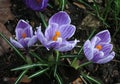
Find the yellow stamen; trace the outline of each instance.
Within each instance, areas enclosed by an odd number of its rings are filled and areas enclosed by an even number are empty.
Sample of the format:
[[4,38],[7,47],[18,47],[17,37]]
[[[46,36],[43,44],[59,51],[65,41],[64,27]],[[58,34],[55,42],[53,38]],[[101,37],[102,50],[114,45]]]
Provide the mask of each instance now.
[[36,0],[37,2],[38,3],[39,3],[43,0]]
[[26,33],[22,33],[22,38],[26,38],[27,37]]
[[56,31],[55,34],[52,39],[53,41],[57,41],[57,38],[61,36],[59,35],[61,35],[59,31]]
[[102,47],[101,45],[97,45],[96,47],[99,51],[100,49],[101,51]]

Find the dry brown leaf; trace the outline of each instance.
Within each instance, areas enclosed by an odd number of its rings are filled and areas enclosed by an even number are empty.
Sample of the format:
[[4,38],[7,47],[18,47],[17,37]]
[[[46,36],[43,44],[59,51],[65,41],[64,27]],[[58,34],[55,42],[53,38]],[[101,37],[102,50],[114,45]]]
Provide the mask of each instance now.
[[[4,39],[0,37],[0,56],[6,52],[7,52],[10,46],[9,47],[9,43],[8,45]],[[9,40],[10,36],[13,36],[11,34],[1,22],[0,25],[0,32],[2,32]]]
[[21,80],[20,82],[26,83],[30,83],[32,80],[27,77],[29,76],[25,75]]
[[88,14],[83,20],[81,24],[83,30],[83,28],[98,28],[100,25],[100,21],[96,18],[90,14]]
[[15,19],[14,18],[14,17],[11,12],[10,9],[11,3],[10,5],[10,0],[0,0],[0,23],[4,23],[3,24],[9,20]]
[[72,3],[82,9],[86,10],[86,8],[83,4],[74,2]]
[[[0,32],[2,32],[9,40],[10,36],[12,36],[9,31],[8,31],[4,25],[4,23],[5,23],[9,20],[15,19],[14,18],[14,17],[11,12],[10,9],[11,3],[10,5],[10,0],[0,0]],[[5,42],[5,40],[0,37],[0,56],[7,52],[10,46]]]
[[83,82],[81,78],[78,78],[71,83],[72,84],[83,84]]
[[[98,3],[102,3],[104,1],[100,0],[95,0],[97,4]],[[88,2],[95,2],[92,0],[88,0]]]
[[[14,77],[12,77],[8,78],[10,77],[5,77],[3,80],[6,82],[10,82],[8,83],[13,84],[16,80],[18,78]],[[30,83],[32,80],[27,77],[29,76],[26,75],[24,76],[23,77],[20,81],[20,82],[25,83]]]

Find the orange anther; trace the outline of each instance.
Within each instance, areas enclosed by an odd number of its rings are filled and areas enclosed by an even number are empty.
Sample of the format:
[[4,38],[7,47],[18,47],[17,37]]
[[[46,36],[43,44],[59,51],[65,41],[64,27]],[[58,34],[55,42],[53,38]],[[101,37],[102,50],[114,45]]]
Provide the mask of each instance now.
[[26,38],[27,37],[26,33],[22,33],[22,38]]
[[59,36],[60,38],[60,34],[61,35],[59,31],[56,31],[55,34],[52,39],[54,41],[56,41]]
[[101,51],[102,47],[101,45],[97,45],[96,47],[99,51],[100,49]]
[[39,3],[43,0],[36,0],[37,2],[38,3]]

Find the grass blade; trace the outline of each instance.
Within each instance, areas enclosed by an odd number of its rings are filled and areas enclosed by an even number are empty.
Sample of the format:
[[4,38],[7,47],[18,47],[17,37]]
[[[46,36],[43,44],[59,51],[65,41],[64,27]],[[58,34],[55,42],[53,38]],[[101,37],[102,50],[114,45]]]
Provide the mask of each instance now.
[[63,11],[65,7],[65,0],[61,0],[61,10]]
[[15,83],[16,84],[20,83],[19,82],[26,73],[28,70],[29,69],[27,69],[23,71],[17,79]]
[[44,17],[42,13],[40,11],[39,13],[40,17],[46,29],[47,27],[47,22],[46,22]]
[[77,67],[77,69],[82,67],[85,66],[89,65],[90,64],[94,62],[89,61],[87,62],[86,62]]
[[37,54],[33,52],[29,52],[29,54],[30,54],[41,62],[43,62],[43,61]]
[[77,55],[62,55],[64,56],[60,56],[60,58],[75,58],[75,57],[79,58],[81,56]]
[[94,84],[92,83],[97,84],[102,84],[100,82],[89,76],[83,73],[81,74],[89,83],[90,84]]
[[47,69],[40,70],[27,78],[32,78],[37,76],[40,75],[48,70],[49,70],[49,68],[45,68]]
[[29,65],[24,65],[20,67],[12,69],[10,70],[13,71],[25,69],[28,69],[39,66],[48,66],[48,64],[33,64]]
[[10,45],[21,58],[26,62],[25,58],[24,57],[17,49],[17,48],[14,47],[9,41],[6,37],[7,36],[4,36],[0,31],[0,36]]
[[56,78],[58,82],[58,84],[63,84],[61,77],[60,78],[59,74],[56,73]]

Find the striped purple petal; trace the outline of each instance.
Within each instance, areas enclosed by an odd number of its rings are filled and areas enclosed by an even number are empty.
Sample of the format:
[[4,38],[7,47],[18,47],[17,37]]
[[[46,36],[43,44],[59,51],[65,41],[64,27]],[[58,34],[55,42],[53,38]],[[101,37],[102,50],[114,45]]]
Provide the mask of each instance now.
[[40,11],[44,10],[47,6],[48,0],[23,0],[27,7],[31,9],[36,11]]
[[26,39],[21,39],[18,41],[22,46],[27,47],[29,47],[27,45],[30,39],[31,38],[24,38]]
[[99,42],[103,42],[108,43],[111,41],[110,32],[108,30],[104,30],[95,35],[97,36],[102,40]]
[[57,13],[52,16],[49,21],[49,24],[46,30],[45,31],[45,37],[41,31],[41,29],[40,27],[37,31],[37,36],[40,42],[49,50],[51,48],[55,50],[61,51],[62,52],[69,51],[74,48],[77,43],[78,42],[79,42],[78,40],[70,41],[66,41],[73,36],[75,32],[76,29],[75,26],[70,24],[71,20],[69,16],[66,12],[61,11]]
[[37,40],[37,36],[36,35],[31,38],[30,39],[28,42],[27,46],[29,47],[33,45],[34,45]]
[[107,44],[104,43],[100,44],[102,46],[102,50],[100,50],[104,52],[104,55],[107,55],[105,56],[109,55],[109,54],[112,50],[113,49],[113,45],[111,44]]
[[103,52],[96,49],[94,49],[93,55],[93,59],[90,60],[93,61],[95,63],[97,63],[97,61],[103,58],[104,58],[104,53]]
[[64,25],[60,27],[59,30],[61,34],[61,36],[63,39],[67,39],[71,38],[74,34],[76,29],[75,26],[71,25]]
[[107,56],[104,58],[97,61],[96,63],[102,64],[106,63],[110,61],[114,58],[115,54],[114,50],[113,52],[112,52]]
[[49,20],[49,24],[55,23],[59,25],[59,26],[64,25],[70,24],[71,22],[71,20],[69,16],[66,12],[62,11],[61,11],[57,13],[52,16]]
[[17,25],[15,30],[16,34],[16,39],[19,40],[22,38],[22,34],[25,33],[27,35],[25,36],[31,37],[33,35],[33,31],[31,26],[25,21],[21,19],[21,21],[20,19]]
[[68,41],[64,42],[60,45],[58,46],[60,47],[57,47],[54,49],[62,52],[64,52],[72,50],[76,45],[78,41],[79,43],[79,41],[75,39],[74,41]]
[[41,30],[41,27],[38,27],[37,30],[37,36],[38,40],[42,43],[42,45],[46,46],[47,42],[47,40],[43,34]]
[[45,37],[49,40],[51,40],[55,34],[55,33],[58,29],[58,25],[54,23],[52,24],[50,24],[45,31]]
[[93,47],[94,47],[88,39],[84,44],[83,49],[84,49],[84,53],[87,59],[89,60],[93,59],[93,55],[94,57],[93,53],[94,49]]
[[91,41],[87,40],[84,45],[84,49],[83,47],[85,55],[87,59],[95,63],[97,63],[101,64],[106,63],[112,60],[115,55],[115,53],[116,52],[112,51],[113,47],[112,43],[111,45],[110,42],[111,40],[109,31],[108,30],[104,30],[100,32],[93,37]]
[[24,48],[23,45],[22,45],[17,41],[11,38],[10,37],[10,41],[12,44],[13,45],[18,48]]

